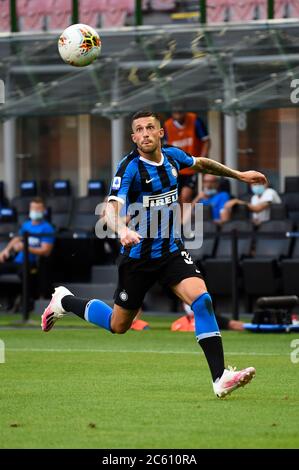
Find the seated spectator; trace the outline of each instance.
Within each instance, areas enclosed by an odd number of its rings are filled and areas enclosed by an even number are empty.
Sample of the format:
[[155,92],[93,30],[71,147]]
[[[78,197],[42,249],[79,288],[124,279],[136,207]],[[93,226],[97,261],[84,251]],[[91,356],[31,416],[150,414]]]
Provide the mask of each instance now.
[[282,202],[277,192],[273,189],[268,187],[268,185],[256,184],[251,185],[251,190],[253,194],[250,202],[244,201],[236,198],[232,199],[225,204],[224,208],[221,213],[221,222],[225,222],[231,220],[231,212],[233,207],[238,204],[246,205],[252,214],[252,219],[253,223],[257,225],[270,219],[270,208],[271,204],[278,204]]
[[215,222],[219,222],[221,218],[221,211],[224,207],[227,201],[229,201],[230,197],[229,193],[225,191],[219,191],[219,177],[212,175],[207,174],[203,176],[203,189],[192,202],[192,209],[196,203],[201,203],[205,205],[210,205],[212,208],[212,217]]
[[[40,257],[48,257],[51,253],[53,248],[54,240],[49,234],[54,233],[54,228],[50,223],[44,220],[45,206],[43,200],[37,197],[32,200],[30,204],[29,220],[25,221],[22,225],[19,232],[20,236],[15,236],[0,253],[0,274],[17,273],[21,278],[22,274],[22,268],[24,256],[24,245],[22,240],[22,236],[26,232],[30,233],[28,240],[29,262],[29,297],[31,301],[37,297],[36,292],[36,282],[33,282],[33,277],[38,271],[38,262]],[[35,238],[34,234],[42,234],[45,233],[45,236]]]

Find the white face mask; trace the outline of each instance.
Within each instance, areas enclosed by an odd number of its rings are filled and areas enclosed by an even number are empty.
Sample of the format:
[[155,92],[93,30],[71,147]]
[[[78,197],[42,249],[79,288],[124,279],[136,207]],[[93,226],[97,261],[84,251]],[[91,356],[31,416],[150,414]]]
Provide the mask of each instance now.
[[251,189],[253,193],[254,194],[259,196],[262,195],[265,190],[266,189],[264,185],[260,184],[253,184],[252,186],[251,184]]
[[35,211],[36,210],[31,210],[29,213],[29,218],[33,221],[35,221],[42,220],[44,216],[43,212]]

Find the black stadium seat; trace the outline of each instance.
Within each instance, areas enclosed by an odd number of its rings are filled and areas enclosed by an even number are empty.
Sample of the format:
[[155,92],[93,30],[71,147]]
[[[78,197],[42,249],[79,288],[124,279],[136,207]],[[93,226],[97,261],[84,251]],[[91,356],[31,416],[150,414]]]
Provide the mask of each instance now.
[[258,227],[258,232],[261,233],[274,233],[272,234],[278,233],[285,234],[285,233],[293,230],[294,226],[294,225],[293,221],[285,219],[286,220],[271,220],[261,223]]
[[285,178],[285,193],[299,193],[299,176],[288,176],[286,177]]
[[7,205],[7,201],[5,196],[4,183],[3,181],[0,181],[0,207],[3,206]]
[[293,221],[297,223],[298,221],[299,223],[299,192],[289,192],[291,193],[286,193],[281,196],[282,200],[282,202],[286,205],[288,213],[288,217]]
[[18,196],[12,199],[11,204],[16,210],[18,219],[18,224],[21,225],[24,221],[28,219],[29,215],[29,206],[32,199],[37,196],[37,185],[36,181],[32,180],[27,180],[25,181],[21,181],[19,188],[20,192],[20,196]]
[[95,196],[99,197],[100,196],[104,197],[106,193],[106,186],[103,180],[89,180],[87,184],[87,195],[90,196]]
[[52,181],[52,190],[53,196],[59,197],[62,196],[71,196],[71,187],[70,180],[63,180],[65,179],[57,180],[59,179]]
[[286,220],[287,218],[287,208],[285,204],[272,204],[270,207],[270,220]]
[[72,198],[68,196],[52,196],[47,199],[47,206],[51,211],[51,222],[59,232],[64,229],[67,229],[69,225],[72,207]]
[[215,253],[215,257],[204,260],[202,264],[206,282],[209,290],[212,294],[219,295],[230,295],[232,292],[232,245],[231,232],[234,228],[239,227],[239,232],[237,246],[238,254],[238,258],[237,262],[238,266],[238,279],[239,287],[242,287],[242,281],[240,273],[240,260],[245,257],[250,256],[253,236],[252,229],[252,224],[248,221],[240,221],[238,222],[235,221],[225,224],[223,231],[219,233],[219,237]]
[[293,226],[292,221],[287,221],[275,220],[266,222],[260,225],[256,234],[255,251],[253,259],[245,259],[242,263],[245,291],[248,296],[275,295],[282,292],[281,275],[280,267],[282,259],[289,257],[291,246],[291,241],[286,235],[287,231],[292,230]]
[[95,230],[95,226],[99,218],[100,210],[96,210],[98,205],[104,201],[105,191],[105,185],[103,181],[99,180],[89,180],[87,184],[87,196],[82,197],[75,199],[70,226],[71,230],[73,231],[85,232],[90,234],[94,234]]
[[219,183],[218,190],[221,191],[227,192],[230,196],[231,194],[231,183],[229,179],[224,177],[222,177],[219,179]]
[[17,217],[16,212],[14,208],[3,208],[3,206],[0,210],[0,234],[5,234],[9,235],[14,234],[17,232],[17,222],[16,224]]
[[98,197],[92,197],[84,196],[86,197],[77,198],[74,202],[73,211],[70,226],[71,231],[76,232],[85,232],[90,234],[94,234],[96,224],[99,218],[99,216],[95,214],[96,207],[99,202]]
[[[190,247],[188,250],[194,261],[201,267],[201,261],[205,259],[213,256],[215,250],[217,239],[217,235],[218,227],[214,222],[210,221],[203,221],[203,234],[199,241],[202,242],[201,246],[194,248]],[[185,239],[185,244],[187,240],[189,240]]]
[[51,222],[55,227],[59,231],[65,230],[69,227],[72,208],[73,203],[73,199],[71,195],[71,188],[69,180],[55,180],[52,184],[52,194],[47,200],[47,207],[49,207],[51,212]]
[[298,280],[299,268],[299,237],[295,239],[291,258],[283,260],[281,267],[282,271],[283,289],[283,294],[299,295],[299,284]]
[[285,194],[282,195],[282,202],[286,205],[288,213],[288,217],[295,222],[299,222],[299,176],[286,176],[285,179]]
[[239,232],[245,233],[248,232],[252,232],[254,228],[254,226],[251,221],[247,220],[241,220],[235,220],[229,221],[225,223],[221,226],[221,231],[224,233],[230,232],[235,229]]

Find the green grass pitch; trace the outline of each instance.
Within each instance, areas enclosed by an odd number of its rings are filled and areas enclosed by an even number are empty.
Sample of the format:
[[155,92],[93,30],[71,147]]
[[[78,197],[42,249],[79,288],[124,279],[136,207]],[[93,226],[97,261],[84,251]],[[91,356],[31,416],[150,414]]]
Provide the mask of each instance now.
[[[172,333],[169,329],[171,317],[144,317],[150,321],[151,330],[141,332],[129,332],[125,335],[114,336],[102,330],[90,326],[75,318],[65,318],[49,333],[43,333],[40,329],[0,328],[0,337],[5,343],[5,363],[0,364],[0,448],[156,448],[174,449],[203,448],[299,448],[298,424],[299,420],[299,365],[291,362],[291,343],[299,334],[263,334],[224,332],[223,337],[227,364],[243,367],[253,365],[257,370],[256,378],[246,387],[238,390],[224,400],[216,399],[212,391],[210,375],[203,355],[196,343],[192,333]],[[0,318],[0,326],[6,323]]]

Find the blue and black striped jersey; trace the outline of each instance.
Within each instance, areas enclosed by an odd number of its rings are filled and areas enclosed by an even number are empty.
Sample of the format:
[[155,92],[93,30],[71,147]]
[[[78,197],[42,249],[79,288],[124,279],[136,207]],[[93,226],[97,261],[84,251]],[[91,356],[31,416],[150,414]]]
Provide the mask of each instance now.
[[[132,258],[158,258],[162,256],[179,250],[181,246],[181,240],[175,236],[174,230],[175,222],[175,212],[169,209],[178,199],[178,185],[177,180],[179,170],[193,166],[196,159],[176,147],[166,146],[162,148],[162,158],[160,163],[152,162],[140,156],[137,150],[134,150],[124,157],[119,164],[115,175],[112,181],[108,200],[117,200],[125,204],[126,212],[131,204],[138,203],[143,207],[143,215],[136,228],[143,238],[139,244],[125,250],[122,246],[121,252]],[[157,216],[155,223],[153,219]]]

